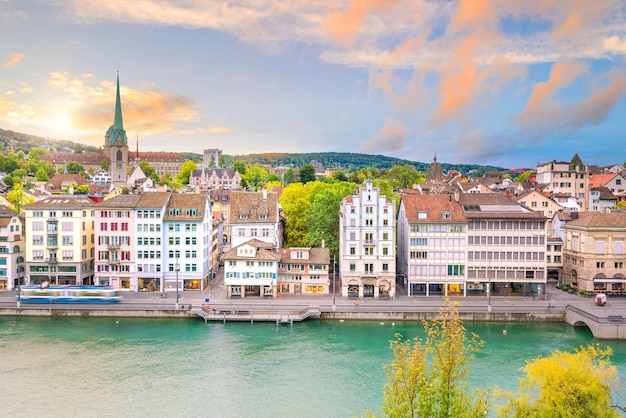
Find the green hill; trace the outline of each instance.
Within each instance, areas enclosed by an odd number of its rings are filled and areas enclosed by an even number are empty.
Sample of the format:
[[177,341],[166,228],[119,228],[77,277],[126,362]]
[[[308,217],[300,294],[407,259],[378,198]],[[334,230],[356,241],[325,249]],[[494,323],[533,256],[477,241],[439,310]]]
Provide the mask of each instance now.
[[[357,171],[363,168],[376,168],[380,170],[386,170],[395,165],[411,165],[421,172],[426,172],[430,163],[413,161],[380,155],[353,153],[329,152],[321,152],[317,153],[272,153],[237,155],[225,155],[227,166],[240,159],[247,165],[253,165],[257,164],[269,167],[284,166],[298,168],[313,161],[321,163],[323,167],[330,169],[338,169],[348,173]],[[86,153],[102,153],[102,147],[87,146],[72,141],[47,138],[0,129],[0,150],[5,154],[13,148],[14,152],[22,151],[26,154],[33,148],[38,147],[46,149],[52,152],[67,153],[73,153],[79,150]],[[453,169],[465,174],[479,176],[486,172],[493,171],[506,171],[503,167],[484,166],[473,164],[455,164],[441,163],[444,172]],[[179,153],[183,158],[198,162],[202,162],[202,154],[196,153]]]

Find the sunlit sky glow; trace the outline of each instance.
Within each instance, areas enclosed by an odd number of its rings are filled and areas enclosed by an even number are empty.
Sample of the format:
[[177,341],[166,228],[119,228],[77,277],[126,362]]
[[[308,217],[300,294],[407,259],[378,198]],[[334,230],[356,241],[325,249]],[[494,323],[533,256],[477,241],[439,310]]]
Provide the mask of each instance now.
[[285,0],[0,0],[0,128],[102,146],[105,132],[113,121],[116,73],[119,69],[124,123],[132,150],[138,136],[140,151],[202,152],[205,148],[219,148],[230,155],[263,152],[363,152],[427,162],[436,154],[439,162],[525,167],[552,160],[569,160],[577,151],[586,164],[606,165],[626,162],[626,3],[622,0]]

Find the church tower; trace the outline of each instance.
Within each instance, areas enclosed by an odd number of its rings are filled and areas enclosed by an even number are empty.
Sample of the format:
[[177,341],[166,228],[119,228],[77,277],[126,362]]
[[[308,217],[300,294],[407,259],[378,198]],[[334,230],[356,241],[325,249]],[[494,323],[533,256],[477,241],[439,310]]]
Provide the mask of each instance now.
[[109,167],[112,183],[117,187],[126,185],[127,177],[128,162],[129,146],[128,148],[126,133],[123,126],[119,82],[119,71],[117,77],[117,87],[114,123],[110,126],[105,135],[104,155],[109,157],[111,162]]

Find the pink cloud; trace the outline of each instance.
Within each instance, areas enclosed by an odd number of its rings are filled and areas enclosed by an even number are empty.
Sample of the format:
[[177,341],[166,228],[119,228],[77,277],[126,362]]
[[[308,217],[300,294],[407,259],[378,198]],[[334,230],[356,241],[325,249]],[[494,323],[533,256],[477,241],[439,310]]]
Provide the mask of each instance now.
[[24,53],[17,53],[19,54],[14,54],[10,59],[3,63],[3,67],[6,68],[10,68],[15,66],[21,62],[24,59],[25,55]]
[[369,13],[389,7],[395,2],[392,0],[353,0],[343,13],[339,11],[336,2],[333,6],[333,9],[330,16],[325,24],[326,28],[330,30],[335,39],[346,47],[350,46],[353,42],[365,18]]

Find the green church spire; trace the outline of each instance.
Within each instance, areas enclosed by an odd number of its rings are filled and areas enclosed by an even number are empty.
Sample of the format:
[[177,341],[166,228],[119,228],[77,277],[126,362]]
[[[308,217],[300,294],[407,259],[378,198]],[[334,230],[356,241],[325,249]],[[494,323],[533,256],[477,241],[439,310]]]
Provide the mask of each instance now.
[[114,129],[124,130],[123,125],[120,94],[119,79],[119,72],[118,70],[117,76],[117,80],[116,103],[115,108]]
[[107,133],[108,140],[110,145],[127,145],[127,140],[126,133],[123,126],[121,103],[120,89],[119,84],[119,73],[118,71],[117,78],[116,101],[114,123],[109,129]]

